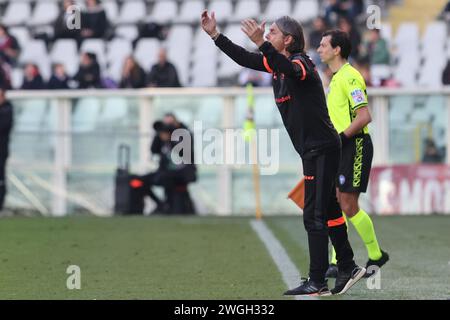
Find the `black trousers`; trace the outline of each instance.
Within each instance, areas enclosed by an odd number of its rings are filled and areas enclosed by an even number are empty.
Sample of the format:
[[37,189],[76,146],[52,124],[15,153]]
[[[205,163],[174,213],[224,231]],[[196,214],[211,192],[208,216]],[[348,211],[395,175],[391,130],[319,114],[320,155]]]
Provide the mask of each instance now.
[[347,271],[355,266],[353,251],[348,240],[346,224],[336,197],[336,192],[335,179],[339,164],[340,158],[340,149],[335,149],[324,154],[316,156],[310,159],[303,159],[303,167],[305,179],[305,190],[304,225],[308,235],[308,240],[310,259],[310,264],[309,277],[314,281],[322,283],[325,279],[325,273],[329,266],[328,249],[328,237],[329,237],[336,251],[337,262],[339,270]]
[[7,157],[5,156],[1,156],[0,154],[0,210],[4,209],[3,208],[4,201],[6,194],[7,190],[6,187],[6,183],[5,170]]

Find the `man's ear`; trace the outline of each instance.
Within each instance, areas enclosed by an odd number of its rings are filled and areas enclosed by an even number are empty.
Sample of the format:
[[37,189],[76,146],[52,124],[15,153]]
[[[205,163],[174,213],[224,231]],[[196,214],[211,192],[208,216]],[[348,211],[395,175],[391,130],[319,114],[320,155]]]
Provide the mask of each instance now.
[[340,46],[335,46],[337,47],[333,49],[335,54],[338,56],[340,56],[341,48]]
[[286,47],[290,45],[294,40],[292,35],[289,35],[285,37],[284,43]]

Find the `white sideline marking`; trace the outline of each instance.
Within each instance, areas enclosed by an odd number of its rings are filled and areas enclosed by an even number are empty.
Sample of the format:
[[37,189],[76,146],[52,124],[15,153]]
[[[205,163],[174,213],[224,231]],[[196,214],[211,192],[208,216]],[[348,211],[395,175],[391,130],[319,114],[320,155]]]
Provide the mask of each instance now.
[[[290,289],[296,287],[300,284],[300,273],[288,255],[285,249],[267,226],[262,220],[251,220],[250,222],[252,229],[256,232],[260,239],[264,244],[270,255],[277,267],[282,276],[283,280],[289,290]],[[312,299],[315,297],[307,297],[295,296],[295,300],[301,300]]]

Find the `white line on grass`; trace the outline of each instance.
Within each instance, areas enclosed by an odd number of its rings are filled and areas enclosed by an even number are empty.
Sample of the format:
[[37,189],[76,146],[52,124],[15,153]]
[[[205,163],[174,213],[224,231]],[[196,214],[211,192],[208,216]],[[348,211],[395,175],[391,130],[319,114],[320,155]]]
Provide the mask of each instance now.
[[[293,288],[298,286],[300,282],[300,273],[288,255],[285,249],[267,226],[262,220],[251,220],[250,223],[252,228],[257,234],[265,246],[281,274],[284,282],[289,289]],[[310,299],[313,297],[301,297],[295,296],[295,299],[299,300],[306,299]]]

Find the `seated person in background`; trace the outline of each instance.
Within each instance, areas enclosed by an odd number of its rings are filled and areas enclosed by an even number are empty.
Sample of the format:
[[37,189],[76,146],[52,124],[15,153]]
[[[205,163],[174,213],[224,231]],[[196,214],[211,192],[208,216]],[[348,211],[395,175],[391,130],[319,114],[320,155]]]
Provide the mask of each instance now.
[[319,56],[317,52],[317,48],[319,47],[322,37],[323,33],[328,29],[327,23],[325,17],[320,17],[315,18],[313,22],[313,28],[310,33],[308,39],[309,40],[308,45],[308,54],[311,58],[311,59],[318,68],[323,69],[324,67]]
[[[179,204],[174,204],[176,189],[177,186],[186,186],[188,183],[196,181],[197,177],[196,167],[194,163],[194,149],[193,135],[183,123],[179,122],[172,113],[168,113],[164,117],[163,121],[156,121],[153,126],[157,134],[154,138],[151,145],[151,153],[154,155],[159,155],[159,168],[154,172],[148,174],[142,177],[147,194],[150,196],[157,206],[153,213],[173,213],[175,207],[180,207]],[[181,152],[178,156],[186,160],[179,164],[174,162],[172,155],[172,150],[180,141],[171,141],[171,135],[175,129],[186,129],[185,133],[191,136],[190,150],[190,154],[185,157]],[[152,191],[152,186],[163,186],[165,191],[165,200],[160,200]]]
[[7,28],[3,25],[0,24],[0,58],[5,62],[12,66],[16,64],[20,51],[20,47],[15,37],[9,34]]
[[101,38],[106,36],[109,27],[109,23],[107,19],[106,13],[104,9],[101,4],[99,4],[97,0],[86,0],[86,10],[82,12],[81,17],[81,32],[80,34],[82,39],[93,38]]
[[74,39],[78,40],[80,35],[80,30],[76,28],[70,29],[67,27],[68,19],[70,19],[70,22],[74,22],[71,16],[71,12],[68,12],[68,8],[73,5],[76,5],[76,2],[73,0],[63,0],[63,6],[60,13],[57,18],[53,24],[53,28],[54,32],[53,40],[64,38]]
[[122,76],[119,87],[122,88],[144,88],[146,83],[146,75],[143,69],[136,61],[131,55],[125,59],[122,72]]
[[60,63],[58,63],[53,65],[53,72],[47,85],[48,89],[69,89],[69,85],[68,84],[69,78],[65,71],[64,65]]
[[96,55],[93,53],[85,53],[87,52],[83,53],[82,52],[80,66],[78,71],[74,78],[78,83],[78,89],[97,88],[102,88],[101,84],[100,67],[97,61]]
[[38,66],[34,64],[31,63],[27,63],[24,69],[24,77],[21,89],[28,90],[32,90],[45,89],[45,84],[43,79],[40,73]]
[[165,48],[161,48],[158,53],[158,62],[154,65],[152,67],[148,76],[147,82],[147,86],[152,87],[181,87],[178,76],[177,71],[174,65],[167,60],[167,52]]
[[343,31],[349,34],[350,39],[351,43],[351,49],[350,58],[354,60],[358,59],[360,55],[361,35],[354,24],[352,20],[345,16],[341,16],[338,20],[338,28]]
[[432,138],[427,138],[425,141],[425,149],[424,154],[422,160],[423,163],[441,163],[443,162],[443,158],[441,154],[440,154],[434,141]]
[[450,59],[449,59],[445,68],[442,75],[442,84],[445,85],[450,85]]
[[381,36],[379,29],[373,29],[368,32],[368,40],[365,44],[365,48],[367,56],[371,65],[389,65],[390,61],[390,54],[387,43]]

